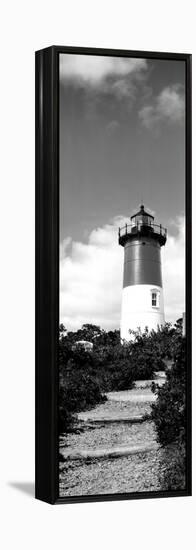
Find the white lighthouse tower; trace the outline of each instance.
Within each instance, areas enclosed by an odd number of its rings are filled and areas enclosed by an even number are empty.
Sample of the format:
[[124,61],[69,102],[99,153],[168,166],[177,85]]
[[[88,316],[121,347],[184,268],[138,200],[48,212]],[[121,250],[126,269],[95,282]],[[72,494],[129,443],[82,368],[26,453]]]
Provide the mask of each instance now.
[[145,211],[143,204],[138,212],[132,216],[130,225],[126,224],[124,228],[119,228],[119,244],[124,247],[124,271],[121,318],[121,338],[130,341],[131,337],[129,330],[137,330],[139,327],[143,333],[147,326],[149,331],[153,329],[155,330],[165,322],[164,315],[163,289],[162,284],[161,253],[161,246],[165,245],[167,237],[167,230],[160,225],[154,223],[154,217]]

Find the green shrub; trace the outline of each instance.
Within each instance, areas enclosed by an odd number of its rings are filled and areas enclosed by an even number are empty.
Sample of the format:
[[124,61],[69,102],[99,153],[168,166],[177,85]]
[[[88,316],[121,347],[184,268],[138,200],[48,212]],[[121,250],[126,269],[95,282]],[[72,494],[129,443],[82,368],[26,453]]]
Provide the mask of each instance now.
[[158,440],[164,450],[163,453],[163,460],[166,466],[163,471],[161,482],[164,489],[171,490],[184,489],[186,484],[186,391],[186,341],[178,330],[174,334],[172,351],[173,353],[173,363],[171,369],[167,371],[167,380],[164,386],[159,388],[155,386],[151,389],[157,393],[157,401],[152,404],[152,418],[154,419]]
[[185,436],[186,416],[186,343],[184,338],[179,335],[175,342],[175,349],[172,368],[167,371],[167,381],[162,387],[153,389],[157,394],[157,401],[152,404],[152,415],[156,428],[159,442],[164,445],[174,442],[179,438],[183,441]]

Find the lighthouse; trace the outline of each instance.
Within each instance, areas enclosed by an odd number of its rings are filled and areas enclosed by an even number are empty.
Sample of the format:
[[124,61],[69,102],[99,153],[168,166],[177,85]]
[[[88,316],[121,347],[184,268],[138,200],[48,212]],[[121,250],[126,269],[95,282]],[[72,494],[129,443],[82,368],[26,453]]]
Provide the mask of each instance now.
[[161,254],[161,247],[165,245],[167,238],[167,230],[160,224],[155,224],[153,216],[145,210],[143,203],[139,211],[130,217],[131,223],[119,229],[119,244],[124,247],[124,268],[121,319],[121,338],[128,341],[132,338],[129,331],[130,329],[136,331],[139,327],[143,333],[147,326],[149,331],[154,330],[165,323],[164,314],[163,288],[162,279]]

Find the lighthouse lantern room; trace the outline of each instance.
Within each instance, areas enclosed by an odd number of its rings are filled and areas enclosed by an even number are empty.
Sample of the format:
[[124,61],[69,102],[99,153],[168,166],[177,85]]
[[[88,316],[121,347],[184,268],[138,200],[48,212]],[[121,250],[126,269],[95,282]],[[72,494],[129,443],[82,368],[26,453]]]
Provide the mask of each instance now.
[[163,288],[162,279],[161,256],[161,247],[166,244],[167,236],[167,230],[160,224],[155,224],[153,216],[144,209],[144,205],[142,204],[139,211],[130,218],[131,223],[119,229],[119,244],[124,247],[124,269],[121,320],[121,338],[129,341],[132,337],[129,331],[139,329],[143,332],[147,326],[149,331],[153,329],[157,330],[158,326],[162,326],[165,322],[164,315]]

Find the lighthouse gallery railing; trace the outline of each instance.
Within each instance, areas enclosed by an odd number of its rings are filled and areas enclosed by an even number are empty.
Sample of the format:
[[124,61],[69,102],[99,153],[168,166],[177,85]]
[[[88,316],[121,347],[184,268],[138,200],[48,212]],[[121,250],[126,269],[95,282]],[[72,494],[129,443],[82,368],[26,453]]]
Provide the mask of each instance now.
[[119,228],[119,238],[125,236],[129,234],[133,234],[138,232],[142,232],[146,229],[153,232],[154,233],[162,236],[166,238],[167,238],[167,229],[165,228],[160,224],[149,223],[147,224],[140,222],[136,222],[138,223],[126,224],[125,223],[125,227]]

